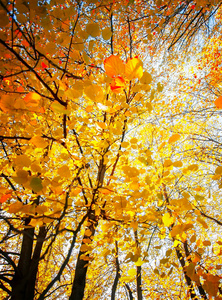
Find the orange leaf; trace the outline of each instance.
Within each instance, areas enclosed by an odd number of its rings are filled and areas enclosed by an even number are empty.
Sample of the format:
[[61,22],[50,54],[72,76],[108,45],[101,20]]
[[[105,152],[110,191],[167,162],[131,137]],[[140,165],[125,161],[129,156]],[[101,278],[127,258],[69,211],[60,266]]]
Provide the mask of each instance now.
[[119,76],[118,77],[114,79],[110,85],[111,89],[114,93],[118,93],[122,91],[123,90],[125,86],[125,82],[123,78]]
[[114,77],[123,75],[125,71],[125,66],[121,59],[117,56],[111,55],[111,56],[105,59],[104,63],[104,67],[107,75],[111,77]]
[[172,144],[180,139],[180,135],[179,134],[175,134],[171,136],[168,141],[169,144]]
[[11,197],[11,193],[9,194],[7,194],[3,195],[0,199],[0,203],[4,203],[5,202]]
[[214,103],[216,107],[222,109],[222,96],[218,97]]
[[31,92],[29,93],[25,96],[24,101],[25,101],[27,106],[35,107],[39,105],[39,100],[40,102],[41,97],[40,95],[34,92]]

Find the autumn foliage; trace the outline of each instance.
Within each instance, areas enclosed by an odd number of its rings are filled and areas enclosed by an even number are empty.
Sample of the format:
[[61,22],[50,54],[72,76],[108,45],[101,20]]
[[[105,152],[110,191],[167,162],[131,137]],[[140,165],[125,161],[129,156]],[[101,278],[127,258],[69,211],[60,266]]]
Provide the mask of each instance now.
[[0,192],[0,299],[24,300],[63,299],[78,300],[85,299],[222,299],[222,242],[220,234],[222,224],[221,213],[222,164],[221,157],[221,120],[222,98],[220,66],[221,62],[221,3],[216,0],[176,1],[156,0],[152,1],[126,0],[122,1],[96,0],[76,1],[52,0],[48,1],[0,0],[0,153],[1,157]]

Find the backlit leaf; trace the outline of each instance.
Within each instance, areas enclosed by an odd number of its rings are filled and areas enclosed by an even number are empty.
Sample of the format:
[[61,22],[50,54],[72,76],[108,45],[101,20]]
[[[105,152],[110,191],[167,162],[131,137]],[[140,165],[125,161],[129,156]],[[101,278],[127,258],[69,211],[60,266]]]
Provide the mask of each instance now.
[[132,276],[132,277],[136,276],[137,272],[135,268],[132,268],[128,270],[128,275]]
[[163,224],[167,227],[168,227],[174,223],[174,218],[172,216],[171,217],[169,213],[165,213],[162,218]]
[[27,106],[31,107],[35,107],[39,106],[39,102],[41,98],[42,97],[38,94],[34,92],[31,92],[29,93],[25,96],[24,101],[25,101]]
[[132,79],[136,78],[140,79],[143,75],[143,65],[140,59],[136,58],[131,58],[133,59],[129,59],[125,67],[125,74],[127,78],[127,79],[132,80]]
[[57,172],[58,172],[58,173],[61,177],[68,178],[71,176],[70,170],[69,170],[68,166],[64,165],[65,166],[60,167]]
[[218,166],[215,170],[215,174],[217,175],[221,175],[222,173],[222,166]]
[[94,101],[98,102],[103,100],[103,91],[101,87],[97,85],[93,85],[95,84],[87,86],[84,90],[84,92],[88,98]]
[[7,193],[9,194],[2,195],[0,199],[0,203],[4,203],[5,202],[9,199],[11,198],[11,193]]
[[43,148],[47,147],[48,143],[45,139],[40,136],[34,136],[30,141],[35,147],[39,148]]
[[219,96],[214,103],[215,105],[218,109],[222,109],[222,96]]
[[125,66],[122,61],[118,56],[111,55],[111,56],[105,59],[104,64],[105,71],[108,76],[112,77],[123,76],[125,72]]
[[58,113],[65,114],[69,114],[70,112],[62,105],[57,101],[54,101],[52,105],[51,104],[51,108],[54,109],[52,110]]
[[118,77],[113,79],[112,83],[110,85],[111,90],[115,93],[118,93],[122,92],[125,87],[125,81],[122,77],[118,76]]
[[169,138],[168,143],[170,144],[174,143],[179,140],[181,136],[179,134],[175,134],[173,135]]

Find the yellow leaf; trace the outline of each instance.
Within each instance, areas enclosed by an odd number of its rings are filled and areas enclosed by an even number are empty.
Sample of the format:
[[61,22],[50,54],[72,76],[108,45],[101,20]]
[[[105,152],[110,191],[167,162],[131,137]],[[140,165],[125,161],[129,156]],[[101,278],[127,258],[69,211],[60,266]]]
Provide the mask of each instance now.
[[12,177],[15,182],[19,184],[23,184],[23,183],[27,182],[28,178],[28,174],[29,175],[27,171],[23,170],[18,170],[17,172],[17,176],[13,177],[15,176]]
[[180,241],[179,240],[175,240],[174,243],[174,245],[172,245],[176,248],[179,244],[180,246]]
[[91,23],[87,25],[86,28],[86,32],[93,37],[99,36],[100,34],[100,29],[98,24],[96,23]]
[[52,105],[51,104],[51,108],[54,110],[52,111],[63,114],[68,114],[71,112],[69,111],[62,105],[57,101],[54,101]]
[[138,266],[142,266],[144,264],[144,260],[143,262],[142,259],[139,257],[138,261],[135,262],[135,265]]
[[105,123],[103,122],[96,122],[97,125],[102,129],[106,129],[107,127]]
[[143,75],[143,65],[140,59],[136,58],[129,59],[125,67],[125,74],[127,78],[127,79],[131,80],[135,78],[136,78],[140,79]]
[[[38,226],[42,226],[42,225],[46,222],[45,221],[43,218],[34,219],[32,218],[29,224],[29,225],[34,227]],[[43,224],[43,219],[44,221],[44,222]]]
[[199,167],[197,166],[199,165],[193,164],[189,166],[188,169],[188,170],[193,171],[197,171]]
[[117,56],[111,55],[110,57],[106,58],[104,62],[104,66],[106,73],[109,77],[112,77],[123,76],[125,71],[125,66],[121,59]]
[[215,174],[217,175],[221,175],[222,173],[222,166],[218,166],[215,170]]
[[132,268],[128,270],[128,275],[132,276],[132,277],[136,276],[137,272],[135,268]]
[[93,250],[92,249],[92,247],[90,245],[84,244],[82,245],[80,250],[82,251],[80,252],[85,252]]
[[9,206],[8,211],[10,213],[16,213],[20,211],[21,211],[22,207],[23,207],[23,203],[22,203],[18,201],[14,203]]
[[102,35],[103,39],[108,40],[110,39],[112,35],[112,30],[111,32],[110,28],[106,28],[102,31]]
[[182,225],[177,225],[173,226],[173,227],[170,233],[172,238],[173,237],[174,237],[178,234],[182,233]]
[[71,175],[70,171],[68,167],[69,166],[63,165],[65,166],[60,167],[57,172],[61,177],[69,178]]
[[138,139],[136,138],[131,138],[130,141],[131,144],[136,144],[138,141]]
[[173,164],[171,160],[169,159],[168,159],[164,161],[164,167],[168,168],[169,167]]
[[84,90],[84,92],[88,98],[94,101],[98,102],[102,100],[103,100],[103,91],[101,87],[97,85],[91,85],[87,86]]
[[31,163],[31,161],[27,155],[18,155],[14,160],[14,164],[15,162],[16,166],[29,167]]
[[87,236],[91,236],[92,234],[93,233],[89,230],[91,229],[86,229],[85,234]]
[[140,78],[140,82],[143,84],[150,84],[152,80],[152,78],[151,74],[150,74],[146,71],[142,74],[144,75]]
[[169,213],[165,213],[162,218],[162,220],[165,226],[168,227],[174,223],[174,218],[170,216],[170,214]]
[[214,103],[217,108],[222,109],[222,96],[218,97]]
[[78,188],[73,189],[70,194],[70,196],[77,196],[82,190],[83,189],[76,187]]
[[177,161],[173,163],[173,166],[176,167],[182,167],[183,165],[184,164],[180,161]]
[[129,146],[129,143],[127,142],[122,142],[121,145],[121,147],[125,148]]
[[36,172],[41,173],[42,171],[40,166],[35,163],[34,162],[31,166],[31,170],[34,172]]
[[40,148],[45,148],[48,144],[48,143],[45,139],[40,136],[34,136],[30,141],[35,147]]
[[206,229],[208,229],[208,226],[206,222],[199,216],[198,215],[197,220],[200,224],[201,223],[202,226]]
[[179,140],[180,139],[180,135],[179,134],[175,134],[173,135],[169,138],[168,143],[171,144]]
[[100,187],[99,192],[105,195],[112,193],[112,191],[106,188],[101,188]]

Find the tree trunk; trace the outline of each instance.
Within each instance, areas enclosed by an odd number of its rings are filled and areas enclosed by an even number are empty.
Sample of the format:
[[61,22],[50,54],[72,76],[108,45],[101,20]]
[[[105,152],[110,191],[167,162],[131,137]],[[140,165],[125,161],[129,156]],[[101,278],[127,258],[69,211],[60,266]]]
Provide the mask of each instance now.
[[24,299],[29,300],[34,299],[35,292],[35,288],[36,280],[40,258],[42,248],[47,232],[46,228],[44,227],[40,227],[39,233],[37,239],[32,259],[29,270],[29,274],[27,280],[27,285]]
[[47,232],[45,227],[41,227],[38,236],[34,251],[34,254],[33,251],[34,228],[26,228],[24,231],[22,244],[21,253],[18,265],[18,270],[15,274],[11,284],[12,288],[11,300],[30,300],[34,299],[36,278],[38,269],[38,265],[40,258],[41,251]]
[[27,274],[29,273],[29,269],[31,262],[32,251],[34,234],[34,228],[28,228],[24,229],[21,253],[18,265],[18,272],[16,272],[13,279],[11,284],[12,288],[11,300],[25,300],[25,293],[27,282]]
[[130,300],[134,300],[132,291],[131,290],[128,284],[126,283],[125,282],[125,286],[129,294],[129,298]]
[[184,275],[186,282],[187,283],[191,298],[192,299],[198,299],[198,298],[195,292],[192,281],[188,275],[186,274],[185,265],[185,261],[183,255],[182,255],[180,250],[177,247],[176,249],[176,253],[180,263],[183,270]]
[[137,266],[137,296],[138,300],[142,300],[142,285],[141,270],[142,270],[141,266]]
[[[98,222],[96,215],[95,217],[95,212],[96,211],[92,210],[89,216],[88,223],[89,224],[86,228],[84,236],[82,242],[80,250],[78,255],[77,262],[75,270],[75,275],[71,294],[69,300],[82,300],[84,296],[84,293],[86,281],[86,277],[88,266],[87,267],[88,261],[83,259],[82,260],[82,256],[87,256],[85,257],[89,258],[89,254],[86,254],[87,251],[81,251],[82,246],[85,245],[85,240],[91,238],[92,241],[93,239]],[[88,231],[89,229],[91,233],[89,237],[87,230]]]
[[[197,282],[196,280],[196,284],[198,289],[201,296],[204,300],[207,300],[207,296],[203,287],[199,279]],[[190,253],[188,247],[187,241],[186,241],[183,243],[186,257],[188,260],[190,264],[192,262],[190,258]],[[196,271],[194,271],[195,273],[196,275]]]
[[113,283],[111,295],[111,300],[115,300],[115,295],[119,280],[120,276],[120,267],[118,257],[118,244],[116,240],[115,242],[116,254],[115,252],[116,257],[115,261],[116,265],[116,275]]

